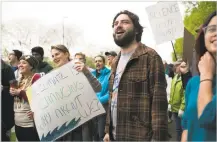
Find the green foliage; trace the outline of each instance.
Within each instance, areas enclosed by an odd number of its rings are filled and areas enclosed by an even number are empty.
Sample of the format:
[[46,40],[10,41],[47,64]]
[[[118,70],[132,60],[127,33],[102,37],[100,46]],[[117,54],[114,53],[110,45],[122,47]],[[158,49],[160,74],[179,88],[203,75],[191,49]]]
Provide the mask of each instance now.
[[[195,31],[203,24],[206,19],[212,12],[216,10],[216,2],[212,1],[200,1],[195,3],[189,2],[183,4],[188,7],[185,13],[184,24],[186,29],[190,32],[195,36],[198,34]],[[183,38],[180,38],[175,41],[175,45],[174,45],[177,56],[180,56],[181,58],[183,51]],[[175,61],[175,57],[173,52],[172,55],[172,60]],[[181,40],[182,39],[182,42]]]
[[6,49],[8,48],[3,48],[3,57],[8,57],[9,53],[10,52]]
[[198,34],[194,31],[199,28],[201,24],[205,23],[204,22],[211,13],[216,10],[216,2],[212,1],[199,1],[201,2],[197,2],[197,6],[193,8],[192,9],[190,15],[186,15],[184,19],[184,24],[185,26],[188,30],[190,32],[194,35]]
[[95,68],[94,59],[93,57],[87,57],[86,55],[86,65],[89,67],[94,69]]
[[53,61],[47,57],[44,57],[44,61],[51,65],[54,69],[55,67],[55,65]]
[[[180,39],[177,39],[174,45],[177,58],[180,59],[178,58],[182,57],[183,49],[182,44],[183,46],[183,38],[178,38]],[[173,52],[172,56],[172,60],[175,61],[176,61],[175,55]]]

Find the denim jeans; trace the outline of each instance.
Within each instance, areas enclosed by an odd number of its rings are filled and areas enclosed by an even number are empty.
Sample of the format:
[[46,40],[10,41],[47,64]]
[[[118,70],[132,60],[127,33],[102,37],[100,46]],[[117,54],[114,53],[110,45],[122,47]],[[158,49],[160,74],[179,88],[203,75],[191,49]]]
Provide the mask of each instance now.
[[82,127],[80,126],[78,127],[72,131],[70,132],[58,139],[55,141],[82,141]]
[[182,130],[181,123],[181,119],[178,115],[178,113],[172,112],[172,114],[176,124],[176,130],[177,136],[176,140],[179,141],[181,141]]
[[[93,128],[95,129],[94,136],[94,141],[103,141],[103,139],[105,135],[105,129],[106,119],[107,113],[97,116],[94,120],[93,119],[95,127]],[[108,104],[103,104],[104,109],[107,111],[108,107]]]
[[87,122],[82,125],[82,141],[93,141],[93,135],[92,131],[93,127],[92,122],[93,124],[92,120],[91,120]]

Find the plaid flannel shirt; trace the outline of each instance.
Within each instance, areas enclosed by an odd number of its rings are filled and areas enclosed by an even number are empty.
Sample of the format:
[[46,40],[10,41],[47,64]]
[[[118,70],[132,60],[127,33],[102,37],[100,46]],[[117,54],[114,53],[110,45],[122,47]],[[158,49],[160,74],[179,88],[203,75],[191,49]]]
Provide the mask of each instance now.
[[[149,141],[153,140],[158,141],[167,141],[168,136],[167,110],[168,102],[167,104],[166,82],[163,63],[161,58],[153,49],[148,47],[141,43],[140,42],[138,46],[128,62],[120,80],[118,91],[117,106],[117,115],[116,138],[117,141]],[[121,54],[119,54],[113,61],[109,87],[110,95],[109,106],[108,110],[106,123],[105,132],[111,134],[112,125],[111,118],[111,97],[113,85],[115,74],[119,59]]]

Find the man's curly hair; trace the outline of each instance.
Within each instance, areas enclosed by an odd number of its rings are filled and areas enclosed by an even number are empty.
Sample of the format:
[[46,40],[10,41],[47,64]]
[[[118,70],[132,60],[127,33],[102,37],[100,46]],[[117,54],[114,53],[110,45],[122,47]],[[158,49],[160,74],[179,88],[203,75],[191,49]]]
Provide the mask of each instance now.
[[132,20],[136,33],[137,31],[136,37],[136,41],[139,42],[141,41],[142,34],[143,32],[143,28],[140,24],[139,21],[139,17],[135,14],[127,10],[125,10],[120,12],[114,17],[112,25],[112,29],[114,27],[114,23],[116,19],[119,15],[124,14],[128,15],[128,17]]

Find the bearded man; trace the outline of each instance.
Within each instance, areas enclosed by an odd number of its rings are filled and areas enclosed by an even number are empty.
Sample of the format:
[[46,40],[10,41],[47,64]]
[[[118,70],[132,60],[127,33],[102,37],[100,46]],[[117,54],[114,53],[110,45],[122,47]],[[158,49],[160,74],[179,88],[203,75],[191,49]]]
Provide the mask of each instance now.
[[117,14],[114,19],[112,25],[114,42],[120,47],[120,51],[118,55],[114,60],[111,69],[110,83],[109,88],[110,98],[107,116],[104,141],[108,141],[112,140],[119,141],[166,141],[168,137],[167,106],[168,108],[166,88],[167,87],[164,70],[164,66],[161,58],[156,51],[141,43],[141,39],[143,31],[143,27],[139,24],[139,17],[135,14],[126,10]]

